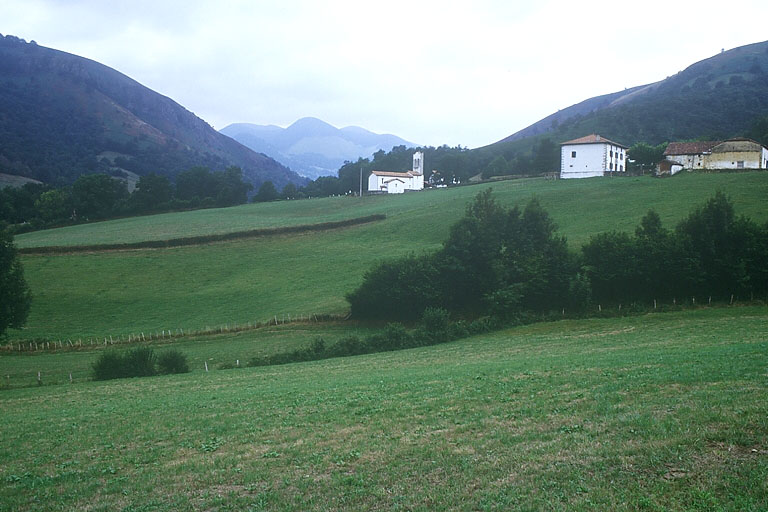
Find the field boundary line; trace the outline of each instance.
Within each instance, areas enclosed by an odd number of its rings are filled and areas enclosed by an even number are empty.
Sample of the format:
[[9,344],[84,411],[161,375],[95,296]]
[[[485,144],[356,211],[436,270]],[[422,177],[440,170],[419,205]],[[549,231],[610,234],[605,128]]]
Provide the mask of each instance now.
[[110,244],[29,247],[16,249],[21,254],[64,254],[84,252],[103,252],[127,250],[152,249],[158,249],[200,245],[211,243],[261,237],[331,230],[385,220],[386,214],[375,214],[367,216],[338,221],[271,228],[261,228],[227,233],[176,238],[172,239]]

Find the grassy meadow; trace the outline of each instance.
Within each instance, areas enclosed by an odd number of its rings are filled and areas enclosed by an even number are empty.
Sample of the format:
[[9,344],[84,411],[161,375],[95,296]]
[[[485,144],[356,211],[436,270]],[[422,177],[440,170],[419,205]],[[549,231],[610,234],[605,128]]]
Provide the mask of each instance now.
[[[674,510],[760,511],[768,509],[768,338],[768,308],[755,306],[715,308],[612,319],[571,320],[525,326],[427,348],[273,367],[202,371],[182,375],[5,390],[1,392],[0,511],[129,510],[217,511],[234,510]],[[0,357],[30,367],[46,355]],[[233,358],[239,339],[217,344],[221,354]],[[72,352],[56,356],[87,359],[95,354]]]
[[596,233],[614,229],[632,231],[649,208],[655,209],[669,228],[720,189],[731,197],[738,212],[759,221],[767,221],[768,173],[680,175],[670,179],[622,178],[559,181],[532,179],[429,191],[398,196],[345,197],[244,205],[239,207],[132,218],[25,234],[17,237],[19,247],[125,242],[180,237],[267,227],[309,224],[381,213],[388,215],[385,221],[329,231],[275,236],[181,248],[52,255],[24,255],[22,259],[35,300],[26,329],[10,332],[11,339],[70,339],[124,335],[146,331],[203,329],[207,327],[266,320],[278,315],[344,314],[348,308],[344,295],[358,286],[365,271],[381,259],[438,248],[447,235],[449,226],[463,215],[465,205],[484,188],[491,185],[499,202],[520,205],[537,196],[575,250]]

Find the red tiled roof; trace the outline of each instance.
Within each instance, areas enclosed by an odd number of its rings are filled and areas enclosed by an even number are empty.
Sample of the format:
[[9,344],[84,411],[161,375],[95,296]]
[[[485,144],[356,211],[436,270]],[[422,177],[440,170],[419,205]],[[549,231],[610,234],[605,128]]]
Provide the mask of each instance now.
[[713,147],[721,143],[721,141],[703,141],[699,142],[670,142],[663,154],[664,156],[673,155],[686,155],[707,153],[711,151]]
[[415,174],[411,172],[399,172],[381,171],[377,171],[375,170],[371,173],[378,176],[395,177],[410,178],[414,176]]
[[561,143],[561,145],[593,144],[597,143],[602,144],[611,144],[622,148],[627,149],[627,147],[623,145],[610,140],[603,137],[597,134],[590,134],[590,135],[569,141]]

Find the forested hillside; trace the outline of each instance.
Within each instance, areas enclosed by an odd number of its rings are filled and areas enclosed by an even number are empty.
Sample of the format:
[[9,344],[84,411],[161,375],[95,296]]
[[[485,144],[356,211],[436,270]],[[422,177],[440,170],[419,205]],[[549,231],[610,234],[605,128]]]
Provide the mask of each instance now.
[[508,160],[529,153],[534,144],[546,138],[558,143],[593,133],[597,133],[628,146],[642,141],[654,145],[668,141],[698,139],[720,140],[737,135],[748,134],[761,117],[768,115],[768,41],[732,49],[691,65],[675,75],[649,85],[635,87],[624,91],[593,98],[553,114],[494,144],[476,150],[488,154],[504,154]]
[[272,159],[254,152],[211,128],[207,123],[172,100],[149,89],[115,70],[90,60],[48,48],[12,36],[0,37],[0,173],[23,176],[54,184],[71,184],[82,174],[101,172],[120,177],[141,176],[154,172],[172,178],[182,171],[195,166],[203,166],[219,171],[234,165],[242,168],[245,181],[257,186],[268,179],[281,186],[289,182],[304,183],[303,179]]

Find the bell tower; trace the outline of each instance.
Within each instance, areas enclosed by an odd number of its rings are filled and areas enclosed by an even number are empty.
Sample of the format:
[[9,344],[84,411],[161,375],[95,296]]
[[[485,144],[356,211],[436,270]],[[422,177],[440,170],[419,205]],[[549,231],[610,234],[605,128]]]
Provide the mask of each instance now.
[[414,174],[423,175],[423,152],[415,152],[413,155],[413,164],[412,171]]

